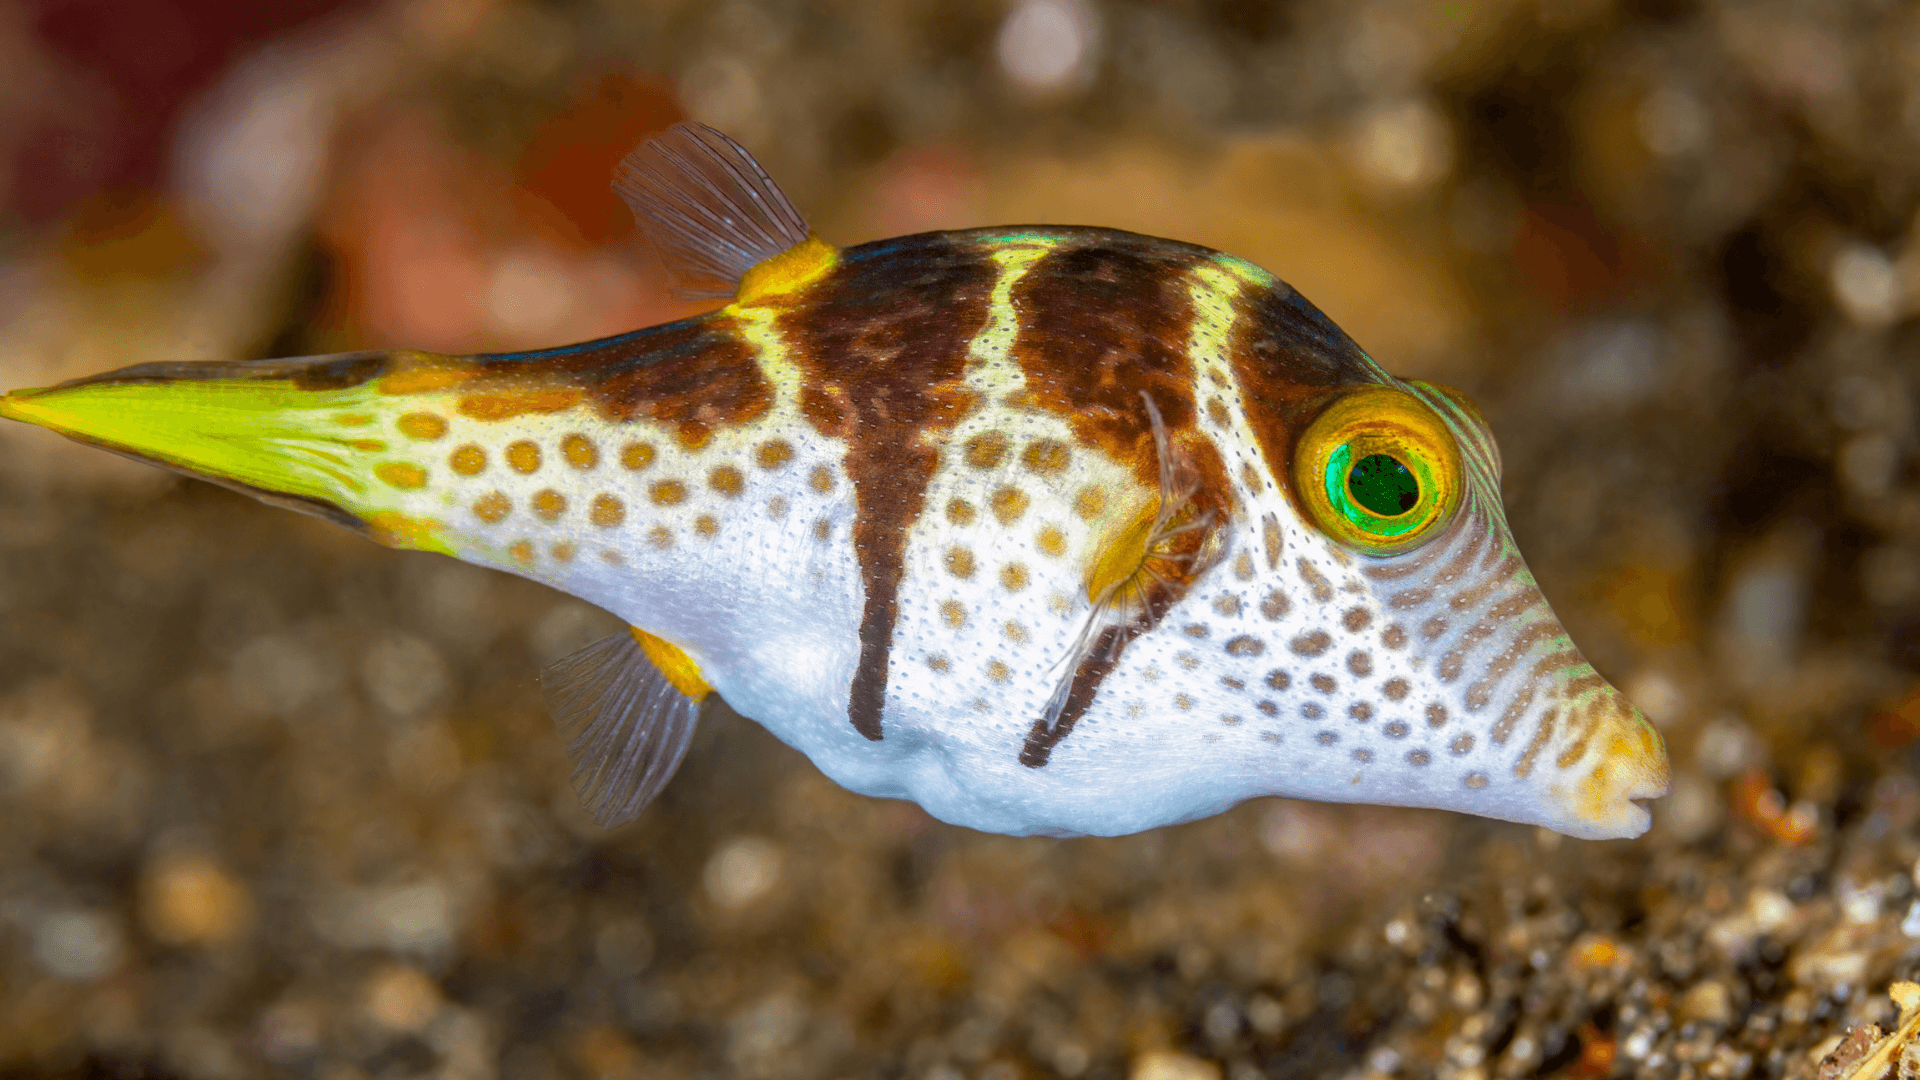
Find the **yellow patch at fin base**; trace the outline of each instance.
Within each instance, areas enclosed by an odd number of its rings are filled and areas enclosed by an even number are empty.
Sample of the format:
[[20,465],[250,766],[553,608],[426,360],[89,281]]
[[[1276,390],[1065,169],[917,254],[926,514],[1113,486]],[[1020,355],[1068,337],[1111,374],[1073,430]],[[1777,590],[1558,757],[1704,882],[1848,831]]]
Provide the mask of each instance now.
[[647,656],[671,684],[682,693],[696,701],[702,700],[712,692],[712,687],[705,681],[697,664],[681,649],[662,639],[636,627],[630,627],[629,632]]
[[661,255],[676,296],[682,299],[731,299],[747,304],[762,302],[800,288],[833,266],[838,252],[814,236],[791,202],[746,150],[713,128],[687,121],[649,138],[625,158],[616,171],[614,190],[629,205],[643,233]]
[[772,258],[754,266],[742,278],[735,302],[741,306],[752,306],[776,301],[785,296],[803,289],[831,271],[838,264],[839,250],[810,233],[805,241]]

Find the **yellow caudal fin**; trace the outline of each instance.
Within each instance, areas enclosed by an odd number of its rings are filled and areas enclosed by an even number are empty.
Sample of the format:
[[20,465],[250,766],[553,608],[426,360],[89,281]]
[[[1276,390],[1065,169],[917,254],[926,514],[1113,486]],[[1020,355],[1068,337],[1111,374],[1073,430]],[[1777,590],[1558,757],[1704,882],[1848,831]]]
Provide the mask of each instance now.
[[730,298],[740,305],[768,304],[813,282],[837,265],[839,250],[812,234],[792,203],[748,152],[719,131],[700,123],[680,123],[646,140],[620,163],[613,188],[628,203],[645,235],[662,256],[676,295],[684,300]]
[[326,517],[396,546],[443,550],[428,530],[391,511],[387,492],[422,485],[427,474],[411,457],[401,404],[377,388],[375,378],[444,379],[459,378],[462,362],[416,353],[372,353],[257,362],[145,365],[46,388],[14,391],[0,398],[0,417],[38,425],[69,437],[228,486],[276,504]]

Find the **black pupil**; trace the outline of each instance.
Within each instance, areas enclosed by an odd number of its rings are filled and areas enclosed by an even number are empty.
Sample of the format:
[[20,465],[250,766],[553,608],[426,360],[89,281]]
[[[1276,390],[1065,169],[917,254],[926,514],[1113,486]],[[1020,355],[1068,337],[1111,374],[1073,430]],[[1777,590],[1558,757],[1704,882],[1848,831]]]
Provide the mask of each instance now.
[[1373,454],[1363,458],[1351,468],[1348,478],[1348,487],[1353,499],[1370,512],[1385,517],[1392,517],[1407,513],[1419,499],[1419,485],[1405,465],[1387,454]]

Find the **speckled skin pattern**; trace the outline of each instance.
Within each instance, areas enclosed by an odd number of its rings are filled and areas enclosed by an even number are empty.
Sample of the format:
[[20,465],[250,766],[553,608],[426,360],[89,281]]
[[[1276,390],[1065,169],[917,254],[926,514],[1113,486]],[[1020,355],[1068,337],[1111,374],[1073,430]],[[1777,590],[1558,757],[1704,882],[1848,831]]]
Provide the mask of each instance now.
[[[791,295],[562,350],[456,359],[401,352],[250,365],[132,369],[101,379],[287,379],[329,400],[313,424],[344,423],[367,435],[329,497],[299,500],[397,546],[426,548],[529,577],[593,602],[682,648],[719,693],[853,791],[914,800],[945,821],[1008,834],[1121,834],[1202,817],[1262,795],[1449,808],[1598,838],[1639,835],[1668,776],[1659,736],[1574,648],[1515,550],[1498,501],[1498,456],[1480,420],[1429,386],[1395,381],[1290,287],[1248,263],[1198,247],[1107,230],[1025,228],[919,235],[847,249],[827,274]],[[1310,523],[1289,485],[1295,439],[1321,408],[1349,389],[1373,385],[1401,386],[1428,403],[1458,440],[1467,472],[1463,505],[1428,544],[1386,559],[1347,550]],[[1157,410],[1195,522],[1131,605],[1097,604],[1088,586],[1103,551],[1166,496],[1148,400]],[[1067,702],[1050,725],[1046,705],[1063,684]]]

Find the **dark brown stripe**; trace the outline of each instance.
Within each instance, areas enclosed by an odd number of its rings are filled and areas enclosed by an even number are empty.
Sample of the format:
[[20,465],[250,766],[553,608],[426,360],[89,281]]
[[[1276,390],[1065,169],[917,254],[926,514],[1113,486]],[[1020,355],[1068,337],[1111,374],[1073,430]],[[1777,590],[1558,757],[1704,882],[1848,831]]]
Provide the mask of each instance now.
[[1118,663],[1122,635],[1127,633],[1126,628],[1115,626],[1103,631],[1095,647],[1084,657],[1075,671],[1062,712],[1053,728],[1049,731],[1044,717],[1034,722],[1018,758],[1021,764],[1030,768],[1039,768],[1048,764],[1052,749],[1072,732],[1075,725],[1095,700],[1100,683]]
[[1503,746],[1510,736],[1514,728],[1534,699],[1538,683],[1528,682],[1508,705],[1490,733],[1492,743]]
[[[1590,741],[1597,730],[1603,718],[1603,712],[1600,703],[1595,702],[1587,707],[1587,722],[1573,742],[1555,761],[1556,768],[1565,769],[1577,763],[1584,754]],[[1616,697],[1611,699],[1606,703],[1617,710],[1620,709],[1620,700]]]
[[962,386],[969,342],[985,324],[997,269],[983,245],[940,234],[926,234],[857,247],[844,252],[840,264],[777,322],[788,356],[805,373],[804,415],[824,434],[848,445],[843,467],[854,489],[857,510],[852,537],[865,588],[860,660],[850,687],[849,722],[868,739],[881,740],[889,653],[894,632],[908,530],[921,513],[927,488],[940,462],[937,440],[973,407],[973,395]]
[[1552,733],[1558,714],[1557,709],[1549,709],[1541,715],[1537,730],[1514,768],[1514,776],[1523,778],[1529,775],[1539,754],[1545,747]]
[[1521,571],[1524,565],[1520,557],[1516,554],[1507,557],[1495,571],[1454,595],[1448,601],[1451,608],[1456,611],[1466,610],[1479,604]]
[[1527,649],[1542,640],[1551,639],[1560,633],[1561,629],[1557,624],[1544,620],[1527,625],[1509,642],[1507,647],[1489,665],[1482,679],[1474,684],[1468,693],[1470,701],[1477,693],[1483,702],[1490,694],[1491,688],[1508,674],[1523,658]]
[[1509,597],[1499,601],[1487,610],[1488,617],[1495,620],[1505,620],[1534,608],[1544,602],[1544,596],[1537,586],[1528,586]]
[[1450,585],[1466,572],[1480,552],[1490,539],[1490,531],[1477,516],[1472,519],[1474,525],[1463,538],[1463,544],[1449,550],[1450,557],[1434,576],[1433,581],[1443,585]]
[[580,389],[604,416],[616,423],[642,418],[679,426],[698,425],[710,429],[752,422],[772,407],[772,388],[760,368],[753,347],[739,335],[735,319],[718,312],[612,337],[558,348],[524,353],[481,355],[470,359],[478,367],[475,379],[457,385],[460,392],[494,393],[556,385]]
[[1270,472],[1277,477],[1291,477],[1293,450],[1298,434],[1341,389],[1375,382],[1377,378],[1361,350],[1334,323],[1282,281],[1269,288],[1246,288],[1234,301],[1236,319],[1230,357],[1247,419]]
[[[1009,292],[1021,320],[1011,353],[1021,368],[1032,403],[1070,422],[1081,446],[1097,446],[1116,460],[1129,463],[1143,486],[1158,487],[1159,465],[1151,424],[1140,395],[1149,395],[1183,455],[1195,452],[1197,410],[1192,363],[1188,351],[1194,315],[1189,285],[1192,269],[1209,254],[1191,245],[1102,230],[1077,235],[1034,263]],[[1202,489],[1221,494],[1230,487],[1224,466],[1215,460],[1202,478]]]
[[394,352],[372,351],[307,357],[232,361],[182,362],[175,361],[141,364],[61,382],[54,389],[67,389],[86,385],[192,381],[260,381],[285,379],[302,390],[340,390],[362,385],[390,369]]

